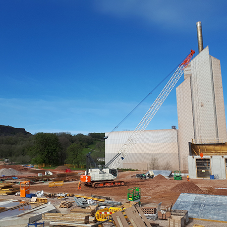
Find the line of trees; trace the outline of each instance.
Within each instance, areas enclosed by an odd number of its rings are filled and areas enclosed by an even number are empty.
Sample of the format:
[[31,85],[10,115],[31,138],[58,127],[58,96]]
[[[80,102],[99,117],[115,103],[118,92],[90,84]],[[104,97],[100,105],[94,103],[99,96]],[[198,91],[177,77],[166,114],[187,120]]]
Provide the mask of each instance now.
[[80,134],[74,135],[69,134],[71,133],[38,133],[34,135],[18,133],[14,135],[0,135],[0,158],[7,159],[12,162],[23,164],[31,163],[34,164],[46,164],[56,166],[65,164],[82,165],[86,165],[86,154],[92,149],[94,159],[101,158],[105,156],[104,133],[90,133],[87,135]]

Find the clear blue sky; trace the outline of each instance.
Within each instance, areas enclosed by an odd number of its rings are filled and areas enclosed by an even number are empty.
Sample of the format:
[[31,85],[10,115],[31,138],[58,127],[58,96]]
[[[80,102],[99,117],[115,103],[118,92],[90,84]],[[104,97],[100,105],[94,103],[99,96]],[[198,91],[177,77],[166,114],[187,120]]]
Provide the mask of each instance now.
[[[174,0],[170,1],[164,0],[69,0],[0,0],[0,72],[1,78],[0,101],[0,125],[9,125],[15,127],[21,127],[32,133],[43,132],[69,132],[73,134],[95,132],[109,132],[168,74],[194,49],[198,55],[196,21],[202,21],[204,47],[209,46],[211,55],[221,60],[225,107],[227,102],[227,12],[227,0],[198,0],[186,1]],[[177,124],[176,94],[174,89],[150,124],[148,129],[168,129]],[[134,130],[167,81],[165,81],[121,126],[117,130]]]

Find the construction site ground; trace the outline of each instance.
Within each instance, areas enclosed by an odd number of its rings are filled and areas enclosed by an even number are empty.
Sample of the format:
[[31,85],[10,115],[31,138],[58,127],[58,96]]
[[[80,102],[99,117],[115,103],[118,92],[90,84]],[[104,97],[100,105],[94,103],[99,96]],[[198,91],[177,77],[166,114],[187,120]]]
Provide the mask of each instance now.
[[[57,187],[49,187],[49,182],[40,183],[38,182],[30,186],[30,193],[43,190],[46,193],[72,193],[75,195],[94,196],[94,195],[98,196],[109,197],[115,201],[119,201],[123,203],[127,202],[127,193],[129,188],[138,187],[141,189],[141,202],[142,206],[153,207],[157,207],[158,203],[162,203],[161,208],[169,207],[175,203],[181,193],[209,194],[216,195],[222,195],[227,196],[227,180],[222,180],[214,179],[216,180],[204,179],[192,179],[188,182],[185,176],[180,180],[174,180],[173,178],[167,179],[160,175],[157,176],[152,179],[143,180],[136,178],[136,173],[143,173],[140,171],[128,171],[124,172],[119,172],[118,180],[124,180],[126,185],[118,187],[100,188],[95,188],[87,187],[82,184],[82,187],[79,191],[78,186],[79,180],[75,181],[64,182],[63,186]],[[192,219],[187,226],[191,227],[194,224],[198,224],[206,226],[227,226],[227,223],[193,220]],[[24,169],[11,166],[9,167],[16,169],[22,173],[26,180],[26,175],[29,176],[32,172],[25,168]],[[58,206],[60,203],[59,199],[48,199],[53,205]],[[1,196],[2,199],[17,199],[19,198],[13,195],[6,196]],[[159,221],[160,226],[168,226],[167,221]],[[79,175],[83,172],[79,171],[75,174]],[[19,187],[19,185],[15,185],[15,187]],[[63,209],[65,213],[67,211]],[[2,165],[0,169],[3,167]]]
[[[223,195],[227,196],[227,185],[227,180],[221,180],[199,179],[192,179],[188,182],[185,176],[180,180],[174,180],[173,178],[167,179],[159,175],[152,179],[142,180],[135,177],[137,172],[126,171],[128,172],[120,172],[118,179],[125,181],[125,186],[104,188],[95,188],[87,187],[82,185],[81,190],[78,190],[78,181],[69,182],[65,182],[63,186],[59,187],[49,188],[48,182],[39,184],[31,185],[31,191],[38,191],[42,190],[49,193],[71,193],[84,195],[88,196],[95,195],[110,197],[116,201],[127,202],[127,193],[129,188],[138,187],[141,189],[141,204],[149,206],[153,203],[156,204],[162,202],[162,206],[170,206],[175,203],[177,199],[181,193],[209,194],[218,195]],[[226,189],[217,189],[219,188],[226,188]]]

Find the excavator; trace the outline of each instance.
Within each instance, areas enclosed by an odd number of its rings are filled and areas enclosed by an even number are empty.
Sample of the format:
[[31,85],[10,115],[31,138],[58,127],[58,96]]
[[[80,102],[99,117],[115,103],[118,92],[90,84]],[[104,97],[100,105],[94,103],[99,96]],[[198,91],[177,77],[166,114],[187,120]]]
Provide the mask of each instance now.
[[[135,145],[136,141],[140,138],[142,134],[161,106],[172,90],[183,74],[185,69],[190,62],[195,52],[193,49],[191,52],[177,68],[171,77],[154,102],[150,107],[140,122],[124,144],[115,156],[102,168],[97,168],[95,164],[95,168],[89,168],[91,162],[93,162],[89,152],[87,155],[87,168],[85,174],[81,176],[80,180],[87,186],[98,187],[106,187],[121,186],[125,184],[124,181],[120,181],[114,180],[117,178],[118,174],[117,168],[119,167],[121,163],[125,158],[129,150]],[[108,136],[104,138],[104,139],[108,139]]]

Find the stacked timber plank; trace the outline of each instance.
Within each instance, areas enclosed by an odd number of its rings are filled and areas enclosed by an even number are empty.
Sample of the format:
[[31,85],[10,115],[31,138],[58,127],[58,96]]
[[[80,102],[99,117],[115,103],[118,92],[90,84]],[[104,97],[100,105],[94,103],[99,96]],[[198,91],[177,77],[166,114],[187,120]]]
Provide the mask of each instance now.
[[72,207],[73,202],[64,201],[63,200],[60,204],[59,208],[68,208]]
[[42,219],[45,221],[56,222],[61,222],[63,224],[64,222],[68,223],[81,224],[89,224],[89,215],[85,213],[71,213],[67,214],[57,213],[46,213],[42,215]]
[[93,217],[95,217],[96,210],[97,206],[88,206],[90,207],[86,207],[86,209],[78,207],[71,209],[70,212],[75,213],[73,212],[77,213],[80,213],[87,214]]
[[[151,226],[158,226],[160,225],[151,222],[147,219],[143,212],[141,208],[136,206],[133,206],[128,208],[123,211],[119,211],[111,215],[116,226],[118,227],[125,226],[123,227],[138,226],[142,227]],[[125,218],[127,215],[127,219]]]
[[[96,206],[90,206],[90,207],[85,209],[78,207],[74,208],[69,211],[71,212],[66,214],[62,213],[46,213],[42,215],[42,220],[50,222],[50,225],[56,225],[63,226],[67,225],[74,226],[84,226],[86,223],[86,226],[90,226],[94,225],[96,221],[95,218]],[[64,202],[60,203],[65,205],[65,204]],[[68,204],[71,203],[73,202],[68,202]]]
[[19,189],[13,188],[13,184],[11,183],[0,183],[0,195],[10,195],[14,194],[19,191]]

